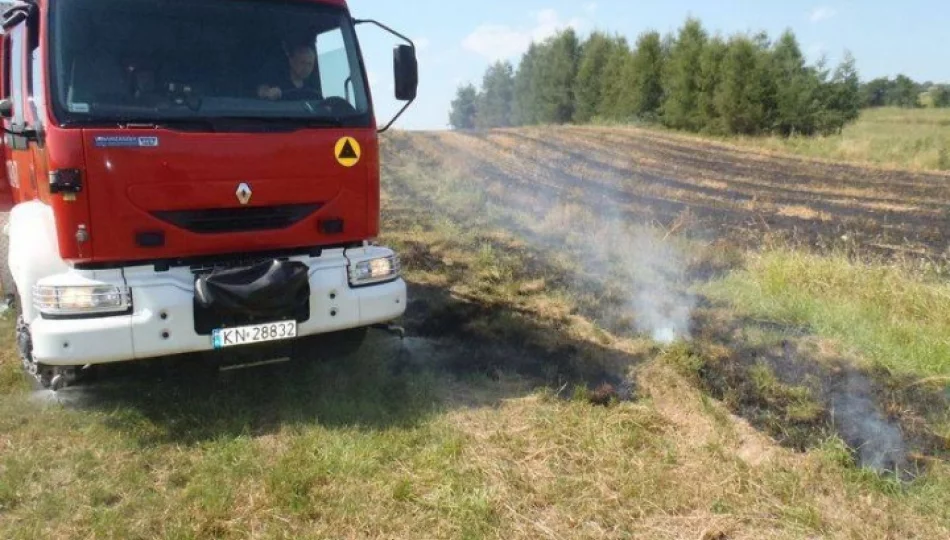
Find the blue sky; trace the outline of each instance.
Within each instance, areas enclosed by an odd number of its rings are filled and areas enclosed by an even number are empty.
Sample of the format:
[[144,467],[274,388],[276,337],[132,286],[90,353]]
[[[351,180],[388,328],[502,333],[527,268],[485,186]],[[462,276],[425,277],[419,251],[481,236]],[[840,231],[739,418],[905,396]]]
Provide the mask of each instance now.
[[[478,83],[487,65],[495,59],[510,59],[514,64],[532,39],[542,39],[569,25],[585,37],[593,28],[626,36],[632,41],[642,31],[654,29],[664,33],[675,31],[689,14],[699,17],[710,32],[728,33],[764,30],[774,37],[786,28],[792,28],[811,61],[824,54],[835,64],[846,48],[854,53],[863,79],[904,73],[917,80],[950,81],[950,45],[947,40],[947,24],[950,20],[950,2],[943,0],[764,1],[742,0],[581,0],[487,0],[460,2],[429,0],[350,0],[351,13],[357,18],[374,18],[415,39],[420,54],[420,98],[395,126],[404,129],[445,129],[449,106],[458,85],[468,82]],[[400,106],[392,97],[391,49],[398,41],[374,27],[364,26],[358,29],[371,80],[380,124],[388,120]]]

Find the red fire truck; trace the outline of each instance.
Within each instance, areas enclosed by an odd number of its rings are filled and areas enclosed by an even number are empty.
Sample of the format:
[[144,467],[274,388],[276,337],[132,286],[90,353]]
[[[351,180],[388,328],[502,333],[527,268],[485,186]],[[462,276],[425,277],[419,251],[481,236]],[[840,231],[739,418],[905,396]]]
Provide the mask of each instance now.
[[415,98],[418,78],[413,42],[377,22],[352,18],[344,0],[33,0],[14,4],[3,16],[1,114],[3,121],[5,170],[0,181],[0,203],[9,214],[5,230],[9,247],[1,283],[18,316],[17,341],[25,367],[45,385],[58,389],[92,365],[193,354],[223,358],[279,347],[294,347],[307,336],[343,335],[357,343],[369,327],[391,322],[405,313],[406,291],[396,253],[376,244],[380,214],[378,131],[368,82],[355,27],[370,22],[409,43],[394,48],[395,97],[408,107]]

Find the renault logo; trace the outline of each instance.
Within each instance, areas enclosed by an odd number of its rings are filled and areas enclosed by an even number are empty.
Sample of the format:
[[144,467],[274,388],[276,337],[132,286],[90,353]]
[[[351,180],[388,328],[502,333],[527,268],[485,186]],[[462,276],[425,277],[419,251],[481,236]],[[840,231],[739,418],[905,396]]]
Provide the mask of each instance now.
[[247,205],[250,201],[252,197],[252,191],[250,186],[246,183],[241,183],[236,190],[236,194],[237,198],[241,205]]

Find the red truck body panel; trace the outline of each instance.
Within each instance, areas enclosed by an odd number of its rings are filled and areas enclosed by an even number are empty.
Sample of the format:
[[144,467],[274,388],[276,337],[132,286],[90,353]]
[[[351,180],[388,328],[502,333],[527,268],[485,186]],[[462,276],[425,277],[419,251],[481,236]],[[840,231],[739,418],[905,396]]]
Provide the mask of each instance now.
[[[15,203],[14,196],[14,191],[10,181],[9,167],[7,166],[8,152],[6,141],[6,137],[0,137],[0,159],[4,163],[0,169],[0,212],[7,212],[12,208]],[[8,41],[5,36],[0,36],[0,73],[4,73],[7,66],[7,51]],[[4,96],[9,95],[9,90],[7,87],[7,82],[4,77],[0,77],[0,95]]]
[[[82,131],[87,189],[76,201],[62,206],[89,204],[91,253],[80,254],[100,262],[177,257],[358,242],[378,235],[378,154],[375,130],[309,129],[286,133],[189,133],[151,129],[141,134],[158,138],[157,148],[97,148],[94,143],[96,136],[129,135],[129,131],[87,129]],[[188,231],[155,217],[159,213],[232,209],[237,220],[260,209],[306,204],[320,206],[289,228],[235,233],[208,234]],[[338,163],[335,153],[336,141],[345,136],[354,137],[363,148],[360,163],[349,168]],[[166,245],[155,248],[137,246],[136,234],[163,231]],[[343,220],[343,233],[326,234],[319,229],[321,221]],[[249,204],[241,205],[236,190],[244,182],[253,190]],[[72,219],[68,218],[65,233],[76,231]],[[76,245],[70,256],[79,256],[82,246]]]

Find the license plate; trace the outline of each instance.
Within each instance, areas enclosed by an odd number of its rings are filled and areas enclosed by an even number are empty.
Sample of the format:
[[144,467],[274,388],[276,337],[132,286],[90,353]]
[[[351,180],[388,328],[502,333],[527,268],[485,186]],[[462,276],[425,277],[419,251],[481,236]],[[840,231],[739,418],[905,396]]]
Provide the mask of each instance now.
[[212,333],[213,348],[217,349],[259,343],[278,341],[297,337],[297,321],[285,321],[283,322],[270,323],[223,329],[215,329]]

